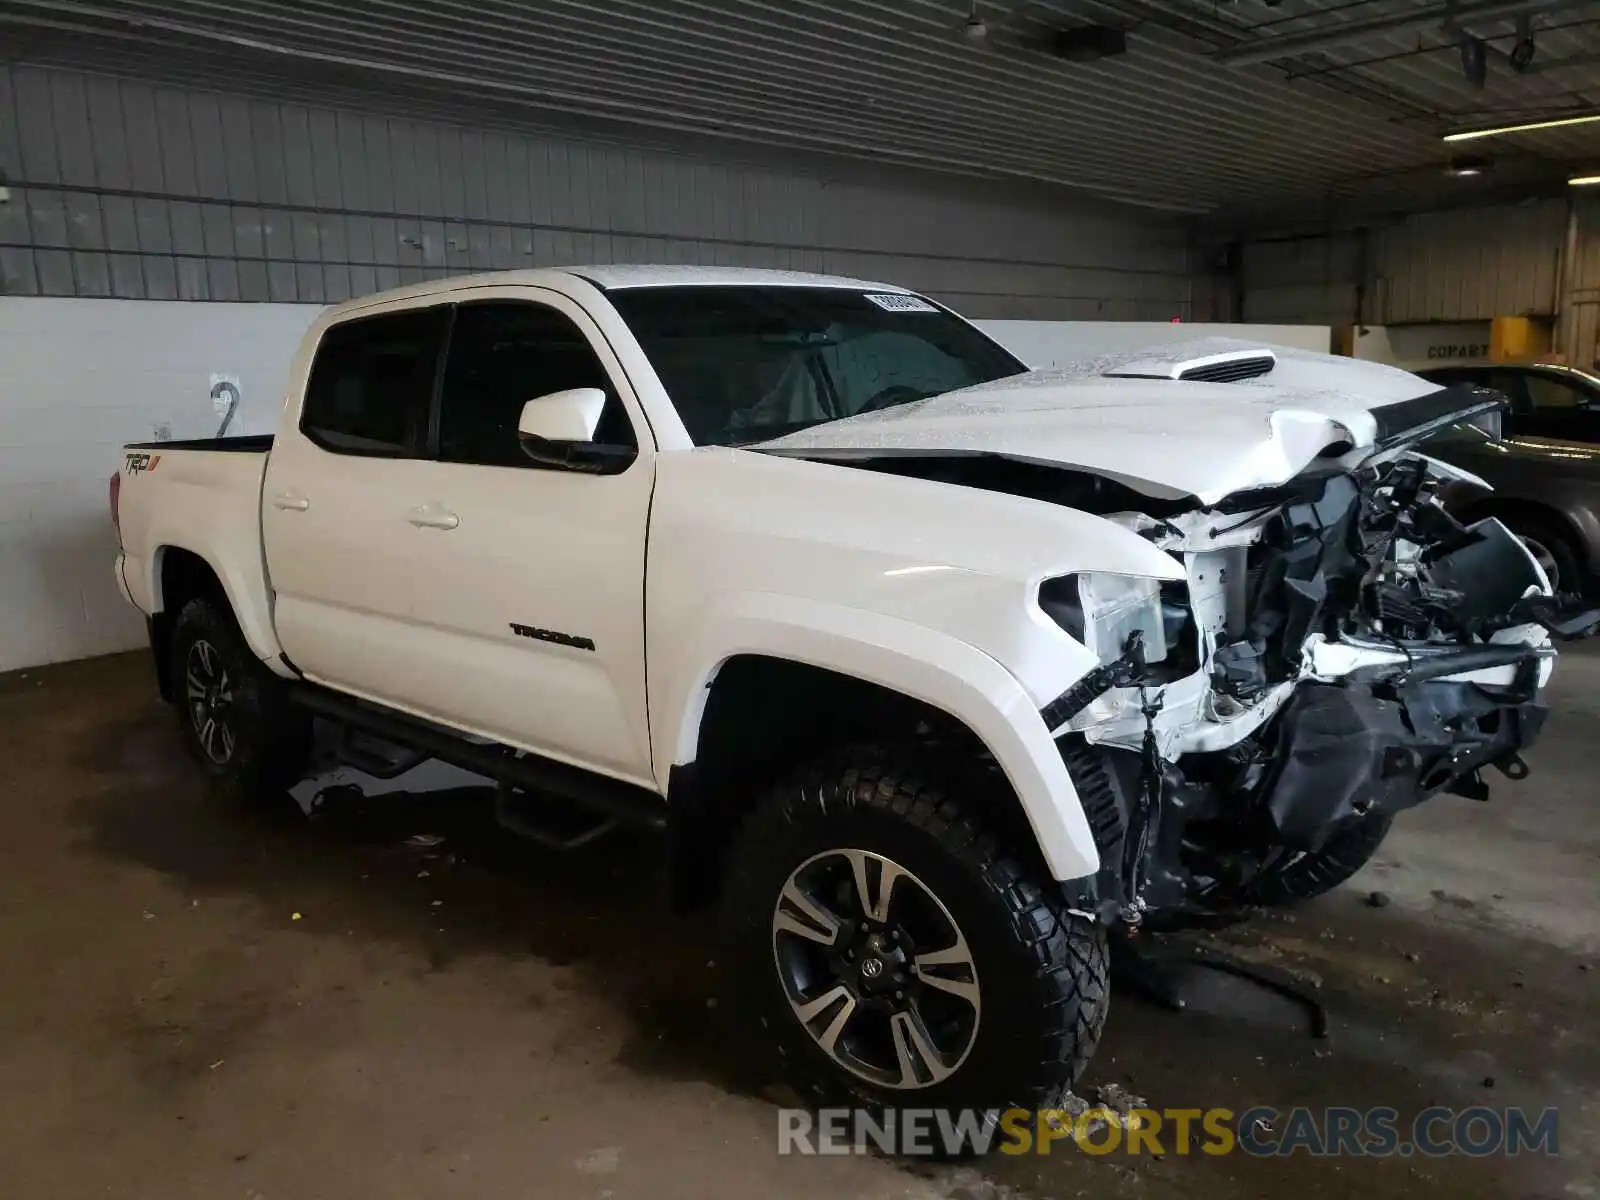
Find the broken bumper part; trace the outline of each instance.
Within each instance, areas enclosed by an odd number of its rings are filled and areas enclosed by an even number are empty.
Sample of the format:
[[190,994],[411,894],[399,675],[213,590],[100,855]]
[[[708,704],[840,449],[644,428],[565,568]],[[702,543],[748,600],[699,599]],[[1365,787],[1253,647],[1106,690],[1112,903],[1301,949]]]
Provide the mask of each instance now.
[[1392,815],[1442,791],[1456,791],[1482,799],[1488,794],[1476,773],[1490,765],[1520,775],[1520,752],[1534,741],[1547,711],[1537,698],[1540,657],[1530,650],[1522,652],[1512,684],[1499,687],[1438,677],[1472,668],[1481,655],[1468,651],[1456,663],[1440,658],[1398,686],[1304,683],[1291,698],[1276,722],[1277,749],[1262,788],[1265,810],[1282,844],[1296,849],[1315,850],[1342,827],[1367,816]]

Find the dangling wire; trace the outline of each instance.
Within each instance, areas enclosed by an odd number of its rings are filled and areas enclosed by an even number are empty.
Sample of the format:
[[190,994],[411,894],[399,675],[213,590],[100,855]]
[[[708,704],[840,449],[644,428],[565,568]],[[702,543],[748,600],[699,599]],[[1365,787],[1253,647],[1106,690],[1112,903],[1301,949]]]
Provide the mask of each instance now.
[[1152,829],[1159,821],[1163,776],[1154,720],[1162,709],[1164,701],[1164,687],[1151,698],[1147,687],[1142,681],[1139,685],[1140,710],[1145,720],[1145,730],[1141,745],[1141,793],[1142,809],[1131,867],[1131,899],[1137,912],[1144,885],[1144,868]]

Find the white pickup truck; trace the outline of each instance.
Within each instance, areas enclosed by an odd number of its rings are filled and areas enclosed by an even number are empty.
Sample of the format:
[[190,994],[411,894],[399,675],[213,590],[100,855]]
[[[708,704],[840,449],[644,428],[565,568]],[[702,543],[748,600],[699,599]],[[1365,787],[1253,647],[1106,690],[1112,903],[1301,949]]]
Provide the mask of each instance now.
[[305,772],[314,722],[360,736],[359,766],[441,758],[501,782],[507,823],[531,830],[560,810],[664,826],[679,901],[725,906],[729,972],[796,1083],[820,1102],[985,1107],[1050,1104],[1089,1060],[1107,1012],[1107,934],[1212,920],[1325,892],[1372,855],[1395,813],[1439,791],[1482,796],[1487,767],[1520,777],[1559,636],[1595,622],[1552,595],[1537,562],[1494,520],[1463,529],[1435,500],[1462,475],[1407,450],[1428,433],[1496,407],[1497,396],[1347,359],[1245,346],[1194,345],[1037,374],[941,304],[889,285],[777,272],[603,266],[441,280],[340,305],[318,319],[300,348],[275,437],[130,446],[113,489],[122,588],[148,619],[159,680],[204,771],[235,792],[284,787]]

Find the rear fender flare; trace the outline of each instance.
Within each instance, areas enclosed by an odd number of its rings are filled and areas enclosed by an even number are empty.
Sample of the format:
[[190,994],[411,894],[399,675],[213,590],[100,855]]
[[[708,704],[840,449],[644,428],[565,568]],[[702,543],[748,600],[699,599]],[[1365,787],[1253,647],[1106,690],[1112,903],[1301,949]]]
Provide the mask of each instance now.
[[179,613],[164,594],[164,577],[166,554],[175,549],[194,555],[209,567],[221,586],[223,596],[250,649],[270,669],[281,675],[289,674],[279,661],[281,652],[272,623],[270,611],[247,601],[252,592],[245,575],[247,570],[224,556],[221,567],[210,555],[171,543],[159,546],[152,558],[151,589],[152,614],[160,613],[170,620],[176,620]]

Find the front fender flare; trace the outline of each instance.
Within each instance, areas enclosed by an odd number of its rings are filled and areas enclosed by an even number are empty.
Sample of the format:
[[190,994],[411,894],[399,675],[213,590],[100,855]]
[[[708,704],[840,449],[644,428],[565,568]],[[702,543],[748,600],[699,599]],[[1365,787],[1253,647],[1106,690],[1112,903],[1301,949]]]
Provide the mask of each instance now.
[[993,657],[960,640],[896,618],[817,601],[764,593],[744,593],[720,599],[702,617],[694,634],[674,647],[658,710],[668,714],[660,744],[672,753],[657,755],[657,782],[665,789],[671,765],[691,763],[696,757],[700,726],[711,685],[724,662],[743,654],[765,655],[830,670],[896,691],[939,709],[966,725],[984,744],[1004,772],[1024,810],[1050,873],[1060,881],[1092,875],[1100,864],[1093,836],[1073,783],[1037,707],[1017,679]]

